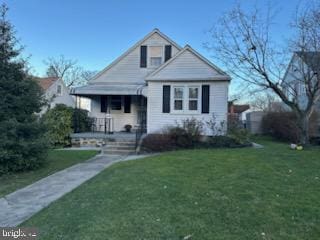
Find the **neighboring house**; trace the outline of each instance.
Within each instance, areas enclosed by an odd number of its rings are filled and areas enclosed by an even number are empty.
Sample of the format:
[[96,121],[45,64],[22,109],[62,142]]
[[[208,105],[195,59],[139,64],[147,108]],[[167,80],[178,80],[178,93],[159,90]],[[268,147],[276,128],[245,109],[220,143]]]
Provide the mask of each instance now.
[[[320,75],[320,52],[294,52],[294,53],[288,66],[282,81],[281,86],[285,89],[288,96],[294,97],[301,107],[306,107],[308,101],[306,93],[306,90],[304,82],[305,76],[310,76],[316,78],[319,73]],[[320,102],[318,102],[316,110],[320,111]]]
[[[296,100],[300,107],[305,108],[308,103],[308,99],[305,86],[304,79],[312,79],[311,84],[317,84],[320,72],[320,52],[295,52],[292,57],[285,74],[282,83],[283,88],[286,89],[286,95],[290,96],[294,95]],[[315,113],[314,117],[318,119],[315,130],[310,134],[319,136],[320,132],[320,101],[316,102]],[[284,106],[285,109],[290,110],[287,106]]]
[[53,108],[56,104],[64,104],[71,107],[75,107],[75,102],[73,96],[70,95],[69,90],[61,79],[57,77],[47,77],[43,78],[35,78],[35,79],[44,91],[45,99],[47,100],[48,104],[44,107],[43,108],[40,113],[41,114],[45,113],[49,108]]
[[234,102],[233,101],[229,101],[228,106],[228,111],[229,115],[235,116],[233,117],[236,118],[240,121],[245,121],[246,119],[246,115],[249,111],[250,113],[250,105],[248,104],[234,104]]
[[[231,78],[224,72],[189,46],[181,47],[157,29],[155,29],[146,36],[89,81],[88,85],[72,89],[71,93],[79,98],[86,97],[91,99],[90,116],[99,119],[111,119],[112,123],[107,125],[114,131],[123,131],[126,124],[136,127],[146,126],[147,133],[159,132],[167,126],[176,124],[187,118],[195,118],[204,122],[214,119],[218,122],[227,121],[228,103],[228,89]],[[210,135],[210,130],[207,126],[203,134]],[[97,130],[102,130],[100,125]]]

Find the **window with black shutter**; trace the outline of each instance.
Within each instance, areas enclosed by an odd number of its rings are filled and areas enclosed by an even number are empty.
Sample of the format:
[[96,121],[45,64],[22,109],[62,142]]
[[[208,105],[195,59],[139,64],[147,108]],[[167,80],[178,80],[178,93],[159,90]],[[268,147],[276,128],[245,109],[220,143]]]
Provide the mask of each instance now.
[[141,46],[140,49],[140,67],[142,68],[146,68],[147,66],[147,46]]
[[124,113],[130,113],[131,111],[131,97],[129,94],[128,96],[124,96]]
[[172,46],[170,45],[166,45],[165,48],[165,62],[167,61],[171,58],[172,52],[171,54],[172,50]]
[[163,107],[162,112],[165,113],[170,113],[170,86],[168,85],[164,85],[163,88],[163,104],[162,109]]
[[202,85],[202,113],[209,113],[210,101],[209,102],[210,94],[210,86],[208,85]]

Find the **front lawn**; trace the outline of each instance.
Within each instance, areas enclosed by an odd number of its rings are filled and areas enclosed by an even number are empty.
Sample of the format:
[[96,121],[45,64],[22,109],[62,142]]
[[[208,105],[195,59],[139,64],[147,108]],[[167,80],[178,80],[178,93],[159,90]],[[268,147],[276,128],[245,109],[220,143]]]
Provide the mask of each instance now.
[[39,227],[42,239],[94,239],[123,240],[148,239],[152,240],[163,239],[177,240],[182,239],[210,240],[215,239],[260,239],[264,240],[279,239],[309,239],[320,239],[320,148],[314,148],[299,152],[291,150],[284,144],[261,141],[266,147],[262,149],[223,149],[178,151],[140,160],[119,163],[112,166],[74,191],[68,194],[33,217],[22,225]]
[[88,159],[92,157],[97,154],[97,151],[70,150],[49,150],[48,157],[47,161],[43,167],[37,170],[25,172],[4,175],[0,176],[0,198],[20,188],[24,187],[37,181],[56,172]]

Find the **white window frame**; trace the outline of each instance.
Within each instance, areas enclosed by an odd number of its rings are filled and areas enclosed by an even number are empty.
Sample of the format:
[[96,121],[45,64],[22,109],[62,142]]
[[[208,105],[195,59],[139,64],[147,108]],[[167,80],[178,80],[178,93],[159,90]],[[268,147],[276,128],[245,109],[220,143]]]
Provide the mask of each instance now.
[[[171,105],[172,112],[181,113],[184,111],[185,107],[184,104],[185,106],[185,86],[181,85],[175,85],[173,86],[172,86],[171,103],[172,107]],[[181,110],[177,110],[174,108],[175,104],[175,99],[176,101],[175,95],[174,97],[175,88],[181,88],[183,91],[183,96],[181,100],[182,100],[182,108]],[[179,100],[181,99],[176,99]]]
[[[200,114],[201,102],[201,86],[199,85],[183,85],[179,84],[181,85],[171,85],[171,94],[170,98],[171,106],[170,106],[172,110],[171,112],[175,114]],[[176,88],[183,88],[183,103],[182,110],[175,110],[174,107],[174,100],[175,102],[174,93],[174,89]],[[189,88],[198,88],[197,108],[197,110],[189,110],[189,99],[190,101],[189,94]]]
[[[187,96],[188,94],[187,101],[187,105],[186,107],[188,112],[195,112],[195,113],[199,112],[200,106],[202,106],[198,103],[200,103],[200,86],[196,86],[190,85],[192,86],[187,86]],[[189,89],[192,88],[197,88],[198,90],[198,94],[197,98],[190,98]],[[197,109],[195,110],[189,110],[189,101],[193,101],[191,100],[196,100],[197,102]]]
[[[164,62],[164,46],[162,45],[148,45],[147,56],[147,66],[149,66],[149,68],[157,68],[163,64]],[[156,65],[151,65],[151,49],[149,49],[153,47],[160,47],[162,48],[161,53],[161,61],[160,65],[154,66]]]

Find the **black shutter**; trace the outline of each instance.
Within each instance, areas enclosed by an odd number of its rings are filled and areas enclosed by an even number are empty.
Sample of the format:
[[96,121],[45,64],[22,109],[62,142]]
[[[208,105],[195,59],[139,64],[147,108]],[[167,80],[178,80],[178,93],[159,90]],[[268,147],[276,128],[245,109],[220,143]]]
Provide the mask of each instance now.
[[163,113],[170,113],[170,86],[168,85],[164,85],[163,88],[163,104],[162,108]]
[[165,48],[165,62],[169,60],[171,57],[171,53],[172,49],[171,45],[166,45]]
[[106,112],[107,110],[107,96],[102,96],[100,97],[101,107],[101,112]]
[[147,46],[141,46],[140,49],[140,67],[142,68],[146,68],[147,66]]
[[210,86],[208,85],[202,85],[202,113],[209,113],[210,101],[209,102],[210,96]]
[[130,113],[131,111],[131,97],[130,95],[126,95],[125,97],[124,95],[124,113]]

